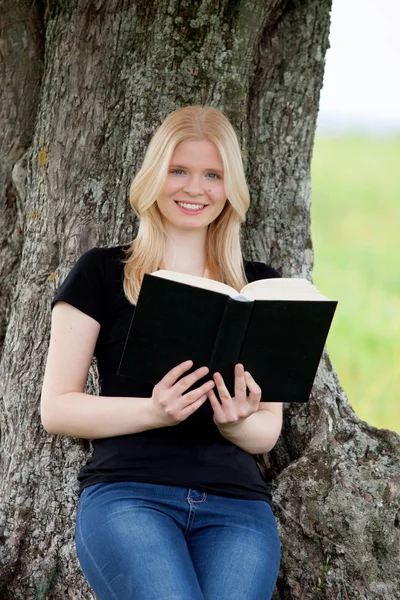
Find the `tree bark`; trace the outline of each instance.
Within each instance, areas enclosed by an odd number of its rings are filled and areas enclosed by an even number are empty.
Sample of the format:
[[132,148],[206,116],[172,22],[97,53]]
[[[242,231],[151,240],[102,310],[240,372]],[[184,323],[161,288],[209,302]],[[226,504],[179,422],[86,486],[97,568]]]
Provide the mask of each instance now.
[[[222,0],[216,4],[207,0],[156,2],[125,0],[36,0],[0,1],[1,31],[2,150],[0,223],[1,227],[0,388],[1,463],[0,498],[1,507],[0,597],[5,600],[48,599],[95,599],[80,570],[74,547],[74,527],[77,498],[77,473],[90,448],[86,441],[46,434],[40,423],[39,404],[49,338],[51,297],[79,255],[94,246],[109,246],[133,240],[137,226],[128,201],[129,185],[142,160],[152,133],[170,111],[183,105],[205,103],[223,109],[240,135],[252,202],[241,237],[245,258],[269,262],[286,277],[299,276],[312,280],[313,248],[310,233],[310,165],[329,29],[331,0]],[[266,479],[273,484],[275,511],[282,541],[281,569],[274,599],[394,599],[400,597],[399,537],[400,439],[395,433],[369,426],[354,414],[325,351],[309,403],[285,406],[283,433],[274,450],[264,458]],[[85,392],[98,393],[97,368],[93,360]]]

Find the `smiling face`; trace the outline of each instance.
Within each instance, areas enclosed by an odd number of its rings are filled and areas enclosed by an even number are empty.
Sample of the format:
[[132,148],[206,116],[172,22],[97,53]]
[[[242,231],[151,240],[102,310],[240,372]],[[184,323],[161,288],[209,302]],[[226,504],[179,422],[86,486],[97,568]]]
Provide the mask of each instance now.
[[[205,139],[200,140],[185,140],[177,145],[172,155],[166,179],[157,202],[165,226],[187,230],[205,228],[219,216],[223,209],[227,200],[224,187],[224,172],[222,160],[215,144]],[[190,205],[199,205],[199,210],[191,211],[192,206],[180,207],[178,202]]]

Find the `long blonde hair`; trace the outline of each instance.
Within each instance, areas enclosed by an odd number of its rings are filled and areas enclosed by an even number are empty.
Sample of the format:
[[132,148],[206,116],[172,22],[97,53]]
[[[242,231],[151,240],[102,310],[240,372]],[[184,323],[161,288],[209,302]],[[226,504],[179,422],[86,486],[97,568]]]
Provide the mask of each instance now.
[[136,237],[125,251],[123,287],[125,294],[132,304],[136,304],[143,278],[145,273],[150,273],[164,267],[163,262],[168,234],[163,224],[157,201],[167,176],[169,165],[175,148],[181,141],[207,139],[215,144],[220,154],[224,168],[224,180],[225,192],[228,199],[221,214],[208,226],[207,236],[206,263],[211,278],[226,283],[239,291],[247,283],[240,243],[240,225],[244,221],[250,203],[249,192],[246,182],[239,142],[231,123],[221,111],[213,107],[192,105],[174,111],[168,115],[152,137],[145,155],[142,166],[130,186],[130,205],[139,219],[139,229]]

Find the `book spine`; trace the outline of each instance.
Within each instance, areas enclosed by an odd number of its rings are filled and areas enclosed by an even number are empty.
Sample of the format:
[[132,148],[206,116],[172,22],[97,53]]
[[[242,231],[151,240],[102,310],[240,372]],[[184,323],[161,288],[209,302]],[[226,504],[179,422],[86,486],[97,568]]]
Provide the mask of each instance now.
[[[234,396],[234,367],[238,360],[248,325],[250,320],[254,305],[254,301],[239,301],[229,296],[225,308],[216,337],[210,361],[210,375],[218,371],[221,374],[228,390],[232,397]],[[213,388],[217,396],[218,396],[217,389]]]

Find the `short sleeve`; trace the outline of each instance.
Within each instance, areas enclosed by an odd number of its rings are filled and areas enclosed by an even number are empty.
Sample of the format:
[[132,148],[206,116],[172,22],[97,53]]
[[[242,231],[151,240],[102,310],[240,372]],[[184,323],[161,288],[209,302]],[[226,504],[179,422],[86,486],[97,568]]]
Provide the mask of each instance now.
[[253,261],[247,261],[246,266],[246,273],[249,283],[256,280],[272,278],[280,278],[281,274],[276,270],[272,267],[263,262]]
[[263,278],[281,278],[282,276],[277,270],[270,266],[264,263],[262,263],[264,267],[264,273]]
[[100,248],[93,248],[82,255],[77,261],[63,282],[61,286],[51,301],[51,311],[56,302],[60,300],[72,305],[97,321],[101,324],[104,312],[105,291],[105,267],[104,254]]

